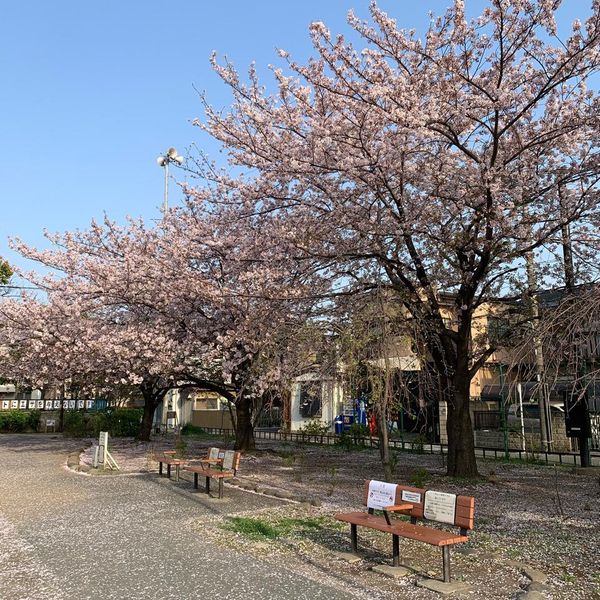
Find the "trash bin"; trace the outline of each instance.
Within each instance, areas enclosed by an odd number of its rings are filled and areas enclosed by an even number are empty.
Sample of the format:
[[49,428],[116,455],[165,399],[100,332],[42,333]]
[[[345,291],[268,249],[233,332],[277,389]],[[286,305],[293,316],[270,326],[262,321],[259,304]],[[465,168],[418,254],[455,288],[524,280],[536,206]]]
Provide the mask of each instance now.
[[344,425],[341,417],[336,417],[334,421],[334,430],[336,435],[341,435],[343,432]]

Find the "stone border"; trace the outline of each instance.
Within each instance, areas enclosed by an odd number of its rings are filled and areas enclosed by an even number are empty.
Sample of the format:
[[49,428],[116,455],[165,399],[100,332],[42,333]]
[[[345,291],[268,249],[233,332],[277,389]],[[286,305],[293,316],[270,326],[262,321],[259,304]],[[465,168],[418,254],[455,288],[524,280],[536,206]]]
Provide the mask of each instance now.
[[[297,495],[282,489],[244,481],[236,477],[224,482],[228,484],[243,490],[279,499],[295,502],[312,506],[317,508],[322,506],[321,500],[317,498],[303,495]],[[92,469],[89,465],[80,463],[81,454],[86,451],[86,447],[79,450],[72,452],[67,456],[66,466],[74,472],[86,474],[91,474]],[[114,475],[146,475],[152,473],[138,472],[130,472],[126,473],[108,473]]]
[[246,482],[237,477],[224,482],[230,485],[248,491],[280,499],[287,500],[316,507],[322,507],[322,502],[318,498],[294,494],[289,491],[250,482]]
[[547,597],[545,594],[551,593],[551,589],[545,584],[548,580],[548,575],[522,562],[511,560],[507,560],[506,564],[519,570],[519,572],[531,581],[518,593],[517,598],[520,600],[541,600]]
[[86,451],[86,448],[81,448],[80,450],[69,453],[67,457],[66,464],[67,468],[75,472],[89,473],[90,469],[87,465],[80,465],[80,457],[82,453]]

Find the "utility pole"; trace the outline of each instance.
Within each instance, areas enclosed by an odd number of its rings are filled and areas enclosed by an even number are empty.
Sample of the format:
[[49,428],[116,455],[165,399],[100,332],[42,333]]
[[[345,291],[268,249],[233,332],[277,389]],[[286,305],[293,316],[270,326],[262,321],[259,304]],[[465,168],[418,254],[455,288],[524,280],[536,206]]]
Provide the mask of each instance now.
[[[582,421],[578,438],[581,466],[586,467],[591,466],[591,459],[588,434],[591,429],[589,411],[587,403],[587,394],[583,387],[582,381],[586,370],[584,348],[578,349],[576,340],[573,340],[573,352],[575,363],[575,376],[576,380],[575,389],[582,390],[577,400],[581,405],[578,413]],[[566,291],[569,297],[573,295],[576,283],[569,220],[565,204],[565,199],[563,183],[559,181],[558,186],[560,216],[562,221],[561,230],[561,238],[563,254],[563,266]],[[570,408],[572,402],[566,401],[565,409]],[[583,367],[580,365],[580,361],[584,361]]]

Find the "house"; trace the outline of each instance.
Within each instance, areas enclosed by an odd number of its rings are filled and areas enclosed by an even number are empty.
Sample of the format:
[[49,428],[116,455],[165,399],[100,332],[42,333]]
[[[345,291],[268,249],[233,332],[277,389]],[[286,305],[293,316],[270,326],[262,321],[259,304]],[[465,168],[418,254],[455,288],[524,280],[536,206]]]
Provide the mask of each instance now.
[[[532,347],[524,354],[517,357],[509,339],[490,355],[471,381],[472,420],[474,425],[476,446],[502,448],[504,443],[504,429],[508,430],[508,440],[511,448],[541,449],[540,426],[532,427],[534,409],[529,407],[536,404],[541,389],[536,379],[536,357]],[[422,382],[426,376],[427,358],[416,354],[414,343],[400,335],[388,343],[379,357],[364,361],[384,372],[393,372],[395,390],[394,394],[398,401],[398,428],[423,435],[430,441],[446,443],[446,407]],[[342,364],[337,364],[325,374],[318,363],[297,377],[292,386],[289,410],[289,423],[291,430],[299,430],[315,420],[333,432],[335,416],[353,413],[357,393],[349,383],[349,375]],[[509,329],[511,314],[518,312],[519,304],[500,300],[482,305],[475,314],[472,326],[472,344],[476,345],[501,340]],[[553,450],[569,451],[574,447],[566,435],[564,411],[561,407],[565,390],[572,385],[573,375],[567,373],[547,389],[551,417],[550,432]],[[593,447],[600,448],[600,398],[591,393],[589,402],[592,413]],[[441,296],[444,318],[451,327],[455,315],[452,295]],[[508,425],[508,414],[518,415],[521,411],[530,415],[523,421],[528,427],[515,427],[514,420]],[[547,309],[556,304],[557,291],[541,294],[541,301]],[[600,335],[594,351],[600,358]],[[525,409],[517,409],[518,403],[524,403]]]

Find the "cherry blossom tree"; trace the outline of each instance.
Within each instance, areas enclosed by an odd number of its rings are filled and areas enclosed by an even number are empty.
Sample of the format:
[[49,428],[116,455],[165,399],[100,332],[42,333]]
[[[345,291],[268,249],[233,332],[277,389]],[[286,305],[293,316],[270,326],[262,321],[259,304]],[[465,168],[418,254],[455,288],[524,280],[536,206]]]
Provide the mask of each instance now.
[[32,273],[22,273],[45,292],[47,299],[42,302],[26,296],[22,300],[3,303],[0,308],[4,316],[3,336],[14,351],[13,372],[31,380],[42,380],[46,383],[76,379],[84,384],[103,387],[118,384],[137,385],[145,401],[140,438],[149,439],[154,412],[168,390],[177,385],[177,378],[186,359],[187,346],[181,342],[163,301],[167,289],[160,286],[165,282],[154,271],[149,259],[154,248],[155,232],[146,229],[142,223],[132,222],[122,228],[106,219],[102,225],[93,223],[88,231],[48,236],[55,246],[49,250],[37,250],[17,241],[14,246],[25,256],[55,271],[42,277]]
[[[233,165],[256,174],[256,179],[238,181],[239,194],[249,202],[260,197],[255,210],[285,215],[286,228],[280,232],[295,255],[321,269],[339,290],[384,285],[394,292],[418,327],[439,378],[440,393],[448,408],[448,474],[469,477],[477,474],[469,401],[470,381],[494,350],[493,344],[475,346],[470,342],[474,313],[499,294],[508,295],[516,277],[525,279],[525,258],[551,244],[564,225],[589,221],[597,211],[599,98],[585,83],[600,67],[600,2],[593,0],[588,20],[574,22],[568,38],[559,40],[555,18],[560,0],[492,0],[479,18],[467,22],[463,0],[455,0],[452,9],[432,21],[424,38],[398,27],[395,20],[371,3],[371,23],[361,21],[350,11],[349,23],[365,44],[359,50],[341,36],[333,37],[323,23],[313,23],[310,30],[316,56],[303,65],[295,62],[281,50],[287,68],[273,68],[279,90],[269,96],[252,67],[245,83],[231,64],[214,61],[215,69],[235,95],[232,108],[224,114],[206,103],[207,120],[203,126],[224,145]],[[452,315],[445,314],[440,293],[453,297]]]
[[24,382],[35,387],[68,385],[75,386],[83,393],[108,391],[117,385],[127,384],[137,386],[145,401],[140,438],[148,439],[155,409],[172,385],[172,362],[178,350],[171,337],[160,331],[156,323],[135,319],[121,310],[119,315],[109,312],[104,304],[83,295],[80,288],[76,291],[49,291],[47,299],[42,302],[30,297],[9,300],[0,304],[3,325],[0,329],[0,343],[8,350],[1,366],[3,376],[15,381]]
[[[179,281],[175,293],[176,311],[191,340],[202,339],[212,358],[211,364],[218,367],[216,380],[221,387],[230,390],[235,410],[231,412],[236,434],[236,448],[245,450],[255,448],[253,429],[266,397],[287,394],[292,378],[298,374],[299,356],[294,350],[298,336],[310,315],[321,280],[311,272],[304,271],[274,231],[282,225],[279,218],[256,214],[241,203],[235,186],[224,185],[216,189],[204,188],[188,190],[189,200],[184,210],[174,211],[162,224],[168,244],[164,249],[167,267],[178,273]],[[197,307],[198,299],[206,295],[209,287],[210,306]],[[192,367],[187,373],[191,380],[197,379]]]
[[[305,294],[306,283],[282,247],[270,246],[264,233],[265,219],[250,218],[242,211],[214,201],[214,190],[191,190],[188,206],[165,217],[158,227],[148,230],[142,222],[131,221],[122,227],[107,219],[101,224],[93,223],[88,230],[48,236],[54,248],[41,251],[16,241],[15,247],[25,256],[53,270],[60,275],[25,275],[48,293],[47,304],[28,299],[4,305],[9,343],[20,348],[16,355],[19,368],[31,377],[56,372],[63,379],[74,376],[97,384],[100,377],[107,382],[137,385],[146,401],[141,431],[142,440],[149,438],[154,411],[170,388],[193,386],[220,392],[235,408],[236,448],[254,448],[253,428],[266,392],[284,387],[287,359],[282,349],[291,343],[294,327],[301,325],[311,305]],[[27,316],[27,311],[38,314],[35,320]]]

